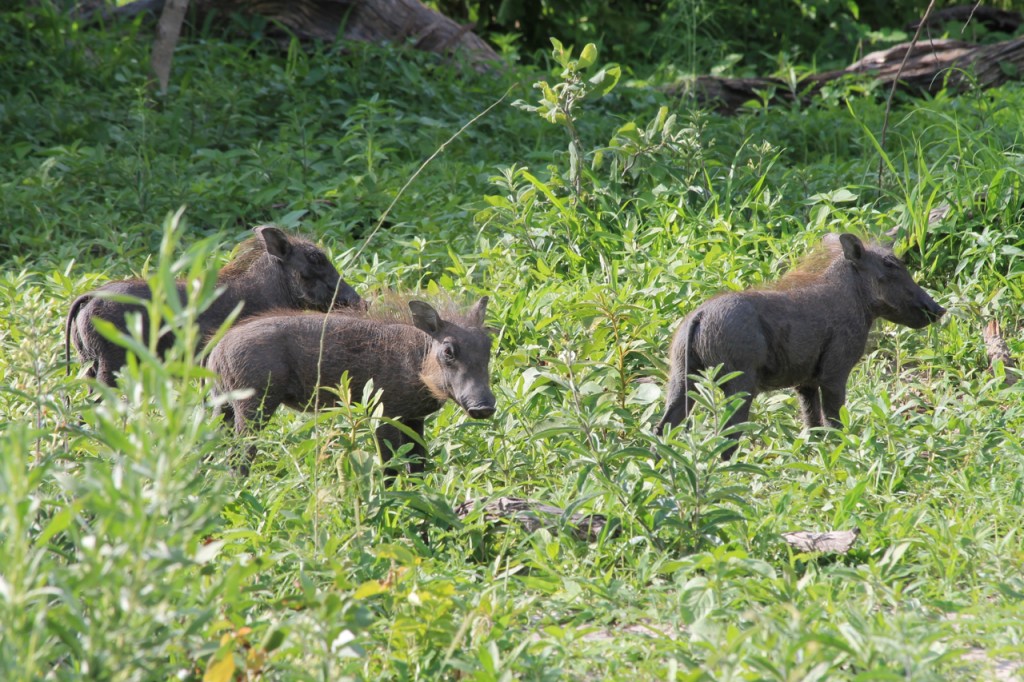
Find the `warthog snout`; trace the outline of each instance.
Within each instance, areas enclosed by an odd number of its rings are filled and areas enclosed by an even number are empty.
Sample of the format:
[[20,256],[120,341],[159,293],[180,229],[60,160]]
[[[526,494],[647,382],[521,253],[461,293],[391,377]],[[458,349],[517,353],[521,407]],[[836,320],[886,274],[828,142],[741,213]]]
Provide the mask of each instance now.
[[921,300],[918,308],[905,320],[899,320],[911,328],[918,329],[925,327],[936,322],[945,314],[946,310],[929,296],[922,289],[923,300]]
[[466,409],[467,414],[472,418],[477,419],[484,419],[492,417],[496,411],[495,405],[493,404],[480,405],[472,407]]
[[934,322],[940,319],[945,313],[946,309],[934,301],[931,301],[929,306],[926,309],[926,315],[930,317],[930,322]]
[[369,304],[359,296],[357,292],[348,284],[341,280],[339,283],[339,289],[335,304],[335,308],[351,308],[355,311],[360,312],[364,312],[368,310]]

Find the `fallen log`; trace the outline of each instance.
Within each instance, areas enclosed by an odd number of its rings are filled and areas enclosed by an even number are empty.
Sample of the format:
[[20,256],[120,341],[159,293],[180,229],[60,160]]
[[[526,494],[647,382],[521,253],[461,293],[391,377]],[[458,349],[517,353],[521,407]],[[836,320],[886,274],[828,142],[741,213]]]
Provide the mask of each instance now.
[[[338,39],[378,43],[409,44],[415,49],[464,58],[476,68],[481,70],[500,62],[500,57],[484,40],[472,32],[472,26],[464,26],[428,7],[418,0],[192,0],[190,18],[199,24],[209,17],[236,14],[262,17],[285,28],[291,34],[302,40],[333,42]],[[95,23],[120,18],[132,18],[141,15],[154,21],[163,13],[166,0],[138,0],[119,7],[112,7],[105,3],[82,12],[82,22]]]
[[844,69],[811,75],[797,81],[794,86],[779,78],[731,78],[704,76],[667,88],[670,94],[694,98],[699,105],[711,107],[722,114],[735,114],[752,102],[767,100],[769,104],[800,102],[807,105],[826,85],[851,77],[869,76],[886,91],[896,82],[898,90],[917,96],[934,95],[943,89],[958,94],[974,90],[990,88],[1021,79],[1024,74],[1024,37],[1010,40],[984,45],[949,39],[927,40],[916,43],[903,43],[887,49],[871,53]]

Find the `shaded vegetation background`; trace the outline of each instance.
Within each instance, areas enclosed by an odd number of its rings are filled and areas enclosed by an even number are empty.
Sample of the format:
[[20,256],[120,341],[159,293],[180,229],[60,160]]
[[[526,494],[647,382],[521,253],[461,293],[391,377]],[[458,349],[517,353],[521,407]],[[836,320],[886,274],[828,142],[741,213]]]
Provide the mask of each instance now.
[[[1022,391],[989,372],[980,334],[985,320],[1000,318],[1014,354],[1021,353],[1023,93],[1016,85],[960,97],[897,101],[882,149],[883,102],[868,79],[841,85],[807,108],[768,108],[757,102],[728,120],[664,97],[657,88],[693,65],[730,64],[738,22],[749,21],[770,36],[731,63],[805,66],[831,60],[847,63],[868,29],[894,32],[868,3],[820,3],[759,5],[759,20],[735,7],[680,3],[622,5],[624,15],[572,14],[560,3],[543,4],[543,33],[506,42],[506,54],[534,64],[481,75],[396,46],[302,46],[278,50],[258,20],[195,28],[178,44],[170,91],[157,96],[148,84],[151,35],[135,23],[85,31],[45,2],[3,11],[0,28],[0,449],[0,679],[622,679],[971,679],[1021,662]],[[281,414],[259,439],[260,462],[245,481],[230,470],[233,439],[221,429],[203,372],[182,347],[162,364],[142,351],[116,390],[94,403],[97,389],[64,374],[63,317],[72,298],[108,280],[132,275],[210,277],[250,227],[270,220],[321,240],[349,282],[367,296],[387,288],[491,295],[490,323],[498,329],[491,372],[500,414],[474,423],[450,404],[428,424],[433,471],[384,489],[371,436],[377,417],[369,395],[320,416]],[[693,430],[655,439],[668,340],[682,314],[718,290],[754,285],[778,276],[826,232],[892,235],[917,277],[951,312],[941,326],[918,332],[881,324],[851,381],[845,430],[801,433],[792,395],[759,397],[737,462],[721,465],[722,425],[731,408],[706,381]],[[577,47],[595,40],[602,62],[618,60],[624,77],[608,95],[583,99],[572,114],[582,153],[580,196],[573,194],[566,129],[510,102],[538,102],[533,82],[563,78],[544,42],[549,34]],[[501,495],[530,497],[612,519],[599,541],[585,544],[556,529],[530,532],[452,513],[466,499]],[[778,535],[794,529],[857,528],[862,535],[850,556],[830,559],[794,553]],[[400,190],[439,145],[515,85],[511,96],[454,140],[400,195]],[[492,16],[496,32],[515,30],[516,6],[478,4],[464,11]],[[158,310],[176,329],[193,323],[203,295],[181,310]],[[654,25],[650,40],[625,39]]]
[[[594,0],[440,0],[433,3],[441,12],[457,20],[473,24],[475,30],[501,46],[512,46],[527,62],[548,51],[550,35],[579,46],[593,41],[604,56],[642,70],[651,66],[674,67],[693,74],[709,74],[713,68],[733,70],[726,75],[763,75],[782,61],[798,68],[840,69],[880,46],[909,40],[914,34],[907,25],[921,18],[929,4],[914,1],[848,0],[764,0],[742,3],[722,3],[699,0],[653,0],[609,3]],[[990,33],[976,24],[948,27],[956,38],[981,41],[1006,39],[1004,35]],[[1006,10],[1020,9],[1006,0],[988,3],[988,7]],[[936,9],[970,3],[935,2]]]

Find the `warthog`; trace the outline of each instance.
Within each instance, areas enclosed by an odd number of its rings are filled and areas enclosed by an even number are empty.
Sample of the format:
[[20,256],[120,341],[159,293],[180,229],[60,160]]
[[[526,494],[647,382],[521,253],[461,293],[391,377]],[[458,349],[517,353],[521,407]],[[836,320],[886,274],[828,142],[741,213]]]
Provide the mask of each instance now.
[[[656,430],[660,434],[687,418],[693,406],[691,374],[722,364],[724,373],[742,372],[722,386],[727,397],[742,391],[749,395],[728,421],[729,427],[747,420],[753,397],[764,391],[795,386],[806,427],[840,426],[839,413],[845,401],[847,377],[865,351],[869,330],[877,317],[917,329],[936,321],[946,312],[912,278],[904,264],[887,248],[874,244],[865,244],[853,234],[830,235],[801,265],[772,286],[716,295],[685,317],[672,340],[666,410]],[[727,461],[736,449],[735,444],[721,455]]]
[[[446,311],[444,320],[430,304],[415,300],[407,301],[408,312],[397,318],[384,305],[374,304],[374,311],[365,314],[331,313],[326,315],[272,312],[231,328],[210,353],[208,367],[220,375],[216,385],[220,391],[251,388],[254,393],[225,407],[224,416],[240,434],[261,429],[280,404],[302,411],[338,404],[337,388],[344,372],[348,372],[350,392],[359,397],[369,379],[380,392],[384,415],[403,424],[420,438],[413,439],[392,424],[381,425],[375,433],[385,464],[404,443],[413,443],[410,472],[421,473],[427,452],[422,444],[425,417],[439,410],[447,399],[452,399],[473,418],[487,418],[495,413],[495,398],[489,386],[490,335],[483,325],[488,298],[483,297],[464,315]],[[387,468],[389,479],[396,474],[394,468]],[[391,313],[391,319],[373,317]]]
[[[346,283],[321,249],[307,240],[289,235],[274,226],[254,227],[255,234],[241,244],[235,258],[219,271],[216,285],[224,290],[197,319],[204,340],[220,327],[239,302],[245,302],[238,320],[273,309],[304,309],[327,311],[334,299],[335,306],[356,306],[362,304],[359,295]],[[126,363],[126,349],[103,337],[93,326],[93,318],[106,319],[123,332],[127,331],[125,314],[138,311],[143,317],[143,332],[149,331],[145,306],[111,300],[97,294],[125,295],[148,300],[151,294],[147,282],[137,279],[107,283],[95,291],[75,298],[67,317],[65,331],[65,351],[70,375],[70,346],[73,342],[82,361],[91,363],[85,374],[107,385],[114,385],[114,374]],[[174,335],[169,333],[159,338],[157,350],[162,355],[174,344]],[[177,281],[177,289],[182,301],[186,300],[186,281]]]

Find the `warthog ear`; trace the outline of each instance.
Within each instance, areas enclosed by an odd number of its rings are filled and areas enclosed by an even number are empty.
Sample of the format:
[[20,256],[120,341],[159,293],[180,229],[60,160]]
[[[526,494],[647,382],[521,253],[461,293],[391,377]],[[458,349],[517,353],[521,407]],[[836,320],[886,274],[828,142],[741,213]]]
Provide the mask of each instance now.
[[845,259],[856,262],[860,260],[863,255],[864,247],[860,239],[853,234],[846,233],[839,235],[839,240],[843,250]]
[[483,327],[487,306],[489,299],[486,295],[476,302],[467,315],[467,322],[469,322],[471,326],[478,327]]
[[286,234],[277,227],[265,225],[254,228],[253,230],[262,242],[267,253],[270,255],[280,259],[285,259],[290,252],[292,247]]
[[443,322],[435,309],[430,305],[421,301],[413,300],[408,303],[413,319],[414,325],[418,328],[430,334],[433,334],[439,331]]

